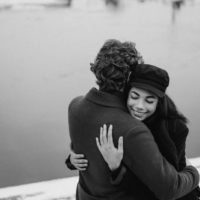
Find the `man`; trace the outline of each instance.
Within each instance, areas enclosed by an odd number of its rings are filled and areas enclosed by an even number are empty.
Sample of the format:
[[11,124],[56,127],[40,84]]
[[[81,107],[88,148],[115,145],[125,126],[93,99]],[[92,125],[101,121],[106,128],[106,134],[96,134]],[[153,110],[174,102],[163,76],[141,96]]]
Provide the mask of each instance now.
[[[169,200],[178,198],[188,193],[198,185],[199,179],[198,171],[193,166],[187,166],[182,172],[177,172],[173,166],[169,164],[165,158],[160,153],[151,133],[142,123],[130,116],[127,110],[123,97],[123,93],[129,73],[130,68],[141,62],[142,59],[132,43],[122,43],[116,40],[107,40],[100,50],[91,69],[96,76],[99,89],[92,88],[84,97],[77,97],[70,103],[68,113],[70,135],[74,151],[85,155],[89,163],[88,167],[86,171],[80,171],[79,176],[79,181],[76,195],[78,200],[96,200],[100,199],[125,200],[147,200],[151,191],[158,199]],[[123,135],[124,147],[124,154],[123,163],[127,166],[128,172],[122,184],[115,186],[111,183],[110,176],[110,172],[108,167],[97,148],[95,138],[99,136],[99,128],[104,124],[112,124],[114,128],[113,133],[114,142],[117,143],[119,137]]]

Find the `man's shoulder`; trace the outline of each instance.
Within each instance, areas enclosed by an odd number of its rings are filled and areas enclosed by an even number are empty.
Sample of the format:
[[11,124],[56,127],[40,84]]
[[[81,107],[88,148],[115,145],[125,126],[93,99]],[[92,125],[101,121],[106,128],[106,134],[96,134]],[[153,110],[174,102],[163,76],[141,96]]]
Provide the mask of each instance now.
[[68,108],[69,109],[71,109],[72,106],[76,105],[83,100],[84,96],[78,96],[74,98],[70,101]]
[[128,134],[131,134],[136,133],[134,134],[139,133],[150,133],[151,132],[147,126],[143,123],[137,120],[135,120],[134,123],[133,122],[129,128],[129,130]]
[[74,98],[71,100],[70,104],[73,104],[82,100],[84,97],[83,95],[79,96],[78,96]]
[[121,122],[123,127],[123,124],[126,128],[126,132],[127,134],[129,133],[133,133],[142,132],[140,131],[145,132],[149,132],[149,130],[147,126],[142,122],[134,118],[129,114],[131,113],[125,113],[121,115]]
[[93,93],[91,92],[95,89],[93,88],[92,88],[85,94],[83,94],[75,97],[70,101],[69,106],[70,107],[75,104],[77,104],[82,101],[88,98],[86,97],[91,93]]

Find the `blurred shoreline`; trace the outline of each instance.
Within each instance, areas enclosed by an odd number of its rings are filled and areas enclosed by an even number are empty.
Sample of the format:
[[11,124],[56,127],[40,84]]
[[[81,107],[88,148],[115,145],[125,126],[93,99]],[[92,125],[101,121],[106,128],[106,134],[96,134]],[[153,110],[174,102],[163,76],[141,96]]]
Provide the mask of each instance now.
[[68,7],[70,6],[71,0],[30,0],[0,0],[0,10],[13,10],[17,9],[34,8],[63,8]]

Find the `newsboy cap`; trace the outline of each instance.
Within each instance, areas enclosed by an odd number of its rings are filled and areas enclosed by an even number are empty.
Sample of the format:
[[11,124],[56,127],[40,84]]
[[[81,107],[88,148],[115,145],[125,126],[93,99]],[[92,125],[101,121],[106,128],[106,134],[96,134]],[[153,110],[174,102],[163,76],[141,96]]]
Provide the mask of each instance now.
[[169,77],[168,73],[164,69],[148,64],[138,64],[132,71],[130,75],[128,80],[128,84],[133,87],[134,86],[148,91],[153,93],[154,94],[159,97],[163,97],[169,84]]

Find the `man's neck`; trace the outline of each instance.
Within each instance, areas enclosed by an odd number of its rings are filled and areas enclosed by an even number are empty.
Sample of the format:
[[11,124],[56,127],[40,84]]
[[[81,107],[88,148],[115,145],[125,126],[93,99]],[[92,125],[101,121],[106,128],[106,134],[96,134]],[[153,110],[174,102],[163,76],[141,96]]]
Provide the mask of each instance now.
[[123,92],[117,91],[109,91],[104,89],[100,89],[99,87],[99,91],[107,93],[113,95],[117,96],[121,98],[123,96]]

